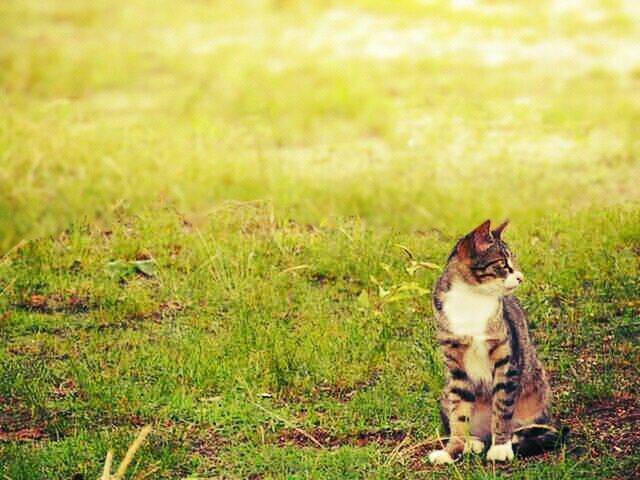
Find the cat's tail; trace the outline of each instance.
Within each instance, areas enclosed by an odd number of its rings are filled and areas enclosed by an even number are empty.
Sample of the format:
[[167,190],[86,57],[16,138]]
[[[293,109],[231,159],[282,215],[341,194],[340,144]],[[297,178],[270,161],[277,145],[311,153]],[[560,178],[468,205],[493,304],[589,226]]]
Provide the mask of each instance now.
[[521,457],[526,457],[540,454],[546,451],[554,450],[559,448],[567,442],[569,431],[568,427],[557,428],[549,424],[533,424],[517,429],[514,433],[512,441],[514,453]]

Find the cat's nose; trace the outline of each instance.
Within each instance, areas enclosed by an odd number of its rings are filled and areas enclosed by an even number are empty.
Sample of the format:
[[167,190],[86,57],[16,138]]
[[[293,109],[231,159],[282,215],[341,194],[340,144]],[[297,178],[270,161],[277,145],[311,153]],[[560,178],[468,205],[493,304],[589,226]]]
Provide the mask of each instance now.
[[518,271],[516,271],[515,273],[514,271],[514,276],[518,283],[519,284],[521,284],[523,282],[524,276],[522,272]]

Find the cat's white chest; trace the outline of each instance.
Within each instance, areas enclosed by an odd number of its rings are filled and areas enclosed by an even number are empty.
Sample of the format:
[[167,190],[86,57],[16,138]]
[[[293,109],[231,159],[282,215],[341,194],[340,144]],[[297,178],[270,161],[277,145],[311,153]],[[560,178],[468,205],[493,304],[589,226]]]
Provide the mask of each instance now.
[[463,336],[486,336],[486,332],[488,323],[496,314],[499,305],[499,301],[497,297],[475,292],[472,287],[462,283],[454,283],[449,291],[444,294],[443,311],[447,318],[451,330],[453,334]]
[[473,337],[472,343],[468,347],[464,355],[463,360],[466,372],[473,380],[490,382],[492,375],[492,366],[489,358],[487,340],[487,329],[489,321],[494,318],[499,307],[499,298],[474,291],[472,287],[461,283],[454,283],[449,291],[443,297],[443,311],[447,318],[451,332],[455,335]]

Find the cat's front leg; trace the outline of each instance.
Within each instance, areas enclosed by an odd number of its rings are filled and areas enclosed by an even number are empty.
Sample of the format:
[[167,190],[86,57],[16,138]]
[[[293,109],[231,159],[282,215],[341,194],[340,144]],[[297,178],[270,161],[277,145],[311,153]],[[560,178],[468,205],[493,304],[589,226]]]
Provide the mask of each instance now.
[[474,386],[464,370],[462,358],[467,345],[457,340],[446,340],[440,342],[442,346],[446,365],[449,371],[448,380],[445,390],[446,402],[450,433],[450,438],[445,448],[431,452],[429,456],[431,463],[438,464],[451,463],[464,452],[466,445],[465,441],[468,436],[468,426],[473,404],[475,400]]
[[514,455],[511,442],[512,430],[512,421],[519,385],[520,371],[511,360],[511,350],[507,338],[495,344],[490,350],[490,359],[493,365],[492,400],[492,419],[491,423],[492,433],[492,444],[487,454],[487,461],[508,461],[513,459]]
[[468,424],[475,396],[469,383],[458,380],[454,380],[446,386],[446,392],[448,407],[448,414],[450,430],[450,437],[445,449],[432,451],[429,456],[429,460],[435,464],[451,463],[464,452],[466,444],[465,441],[468,435]]

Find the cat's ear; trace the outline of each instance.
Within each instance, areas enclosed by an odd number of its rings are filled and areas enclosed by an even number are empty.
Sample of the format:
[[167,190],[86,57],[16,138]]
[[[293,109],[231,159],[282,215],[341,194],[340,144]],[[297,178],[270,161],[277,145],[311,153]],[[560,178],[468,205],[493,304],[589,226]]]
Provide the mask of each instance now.
[[497,239],[501,238],[501,235],[504,229],[508,226],[509,222],[508,218],[498,227],[494,230],[492,231],[493,237]]
[[494,240],[491,231],[490,219],[486,221],[476,228],[473,232],[473,247],[476,252],[482,252],[488,249],[492,245]]
[[458,255],[461,259],[466,261],[470,259],[472,255],[472,239],[470,236],[466,236],[458,242],[456,249]]
[[463,259],[469,259],[477,253],[482,253],[493,244],[493,239],[490,227],[490,220],[487,220],[459,242],[457,246],[457,254]]

